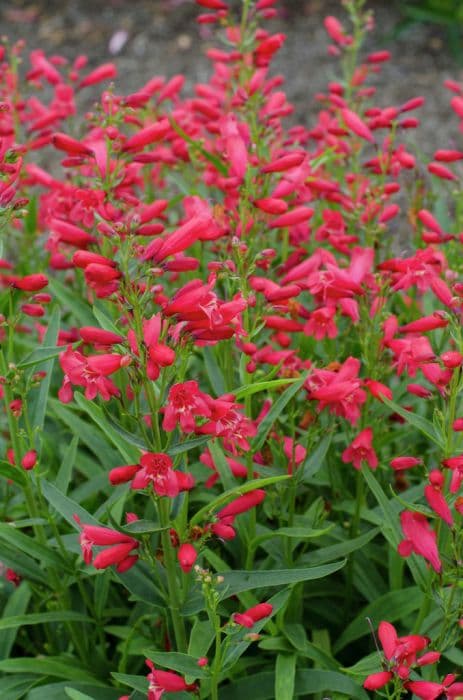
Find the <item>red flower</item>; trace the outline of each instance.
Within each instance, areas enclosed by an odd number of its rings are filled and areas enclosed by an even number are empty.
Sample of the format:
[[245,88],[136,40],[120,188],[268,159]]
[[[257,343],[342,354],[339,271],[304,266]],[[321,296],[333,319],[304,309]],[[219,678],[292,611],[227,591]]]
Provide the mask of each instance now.
[[190,572],[197,558],[197,552],[193,545],[189,543],[185,543],[179,546],[177,553],[177,558],[179,562],[181,569],[186,573]]
[[117,354],[105,354],[86,357],[78,351],[74,351],[70,345],[59,357],[60,365],[65,375],[63,383],[58,395],[61,401],[65,403],[72,400],[71,384],[85,387],[85,397],[91,401],[99,394],[104,401],[110,400],[111,396],[119,396],[119,390],[107,376],[130,363],[130,357]]
[[180,490],[176,474],[172,468],[173,464],[172,460],[167,454],[159,453],[145,453],[140,460],[140,468],[134,478],[131,485],[131,489],[144,489],[151,483],[156,494],[160,496],[167,496],[171,498],[177,496]]
[[444,474],[438,470],[434,470],[430,472],[429,477],[430,484],[425,487],[424,491],[426,500],[434,512],[451,527],[453,524],[453,517],[446,500],[442,492],[445,482]]
[[442,567],[436,542],[436,534],[431,528],[425,516],[420,513],[407,511],[403,511],[400,516],[402,529],[406,538],[399,544],[398,551],[400,555],[406,557],[413,553],[423,556],[431,564],[435,571],[439,573]]
[[179,424],[182,431],[186,433],[194,432],[196,427],[195,416],[210,417],[212,412],[206,401],[206,397],[199,389],[198,383],[193,380],[182,383],[176,384],[169,390],[167,407],[164,410],[163,429],[169,432],[173,430]]
[[[159,342],[162,331],[162,325],[161,314],[158,313],[150,318],[143,321],[143,340],[146,350],[146,369],[147,377],[154,382],[159,376],[161,367],[170,366],[175,360],[175,352],[168,345]],[[133,353],[139,355],[139,349],[134,330],[128,331],[128,340]]]
[[[135,564],[138,559],[137,555],[131,553],[134,549],[138,548],[139,544],[137,540],[123,533],[105,527],[89,525],[83,525],[80,537],[80,543],[82,550],[82,555],[86,564],[92,563],[98,569],[107,567],[116,564],[117,571],[121,573]],[[108,548],[98,553],[93,560],[93,546],[103,546]],[[76,515],[74,516],[76,521],[81,524]]]
[[389,670],[369,675],[362,685],[369,690],[376,690],[387,684],[395,674],[404,680],[409,677],[410,668],[416,664],[421,666],[438,661],[440,657],[439,652],[429,652],[418,658],[417,654],[429,644],[430,638],[418,635],[411,635],[399,637],[393,625],[386,621],[381,621],[378,630],[378,636],[384,651],[385,658],[388,663]]
[[456,676],[453,674],[448,674],[444,679],[442,684],[426,681],[413,681],[406,684],[407,689],[423,700],[437,700],[441,698],[445,700],[456,700],[463,696],[463,682],[454,683]]
[[159,700],[165,692],[173,692],[192,691],[196,689],[196,684],[187,684],[181,676],[171,671],[163,671],[156,669],[151,661],[147,660],[146,663],[151,670],[147,677],[149,682],[148,696],[148,700]]
[[360,469],[363,461],[367,462],[372,469],[376,469],[378,465],[378,459],[375,451],[372,445],[373,436],[373,432],[371,428],[366,428],[355,438],[349,447],[345,449],[342,455],[342,461],[346,463],[352,463],[356,469]]
[[242,613],[234,613],[232,617],[233,621],[238,624],[247,628],[253,627],[256,622],[271,615],[273,611],[273,606],[268,603],[260,603]]

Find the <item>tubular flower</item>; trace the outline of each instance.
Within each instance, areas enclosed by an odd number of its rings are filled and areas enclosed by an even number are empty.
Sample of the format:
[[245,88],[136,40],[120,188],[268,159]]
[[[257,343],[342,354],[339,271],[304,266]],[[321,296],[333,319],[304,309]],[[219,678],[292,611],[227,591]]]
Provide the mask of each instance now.
[[370,468],[375,469],[378,465],[378,458],[372,444],[373,436],[373,432],[371,428],[366,428],[360,432],[358,436],[353,441],[349,447],[345,449],[342,455],[342,461],[346,463],[352,463],[356,469],[360,469],[363,462],[367,462]]
[[[154,382],[159,376],[160,372],[160,368],[172,365],[175,360],[175,352],[168,345],[159,342],[162,330],[162,325],[161,314],[158,313],[151,318],[143,320],[143,341],[146,351],[146,369],[147,377]],[[132,351],[135,355],[139,355],[139,348],[134,331],[131,329],[128,333],[128,340]]]
[[242,613],[234,613],[232,618],[235,623],[248,628],[253,627],[256,622],[271,615],[273,611],[273,606],[268,603],[260,603]]
[[431,528],[425,516],[420,513],[407,511],[403,511],[400,516],[401,524],[405,539],[399,544],[398,551],[400,555],[406,557],[413,553],[423,556],[431,565],[438,574],[441,571],[442,567],[436,542],[436,534]]
[[[123,533],[105,527],[89,525],[83,525],[80,537],[80,543],[82,551],[82,555],[86,564],[93,563],[93,566],[98,569],[105,568],[114,564],[119,573],[126,571],[134,565],[138,559],[137,555],[133,554],[133,550],[138,548],[139,544],[137,540]],[[93,546],[108,547],[100,552],[93,558]],[[76,521],[80,523],[75,515]]]
[[428,681],[412,681],[407,683],[405,687],[415,695],[423,700],[437,700],[441,698],[444,700],[457,700],[463,696],[463,682],[454,682],[457,677],[453,674],[448,674],[443,680],[441,684]]
[[163,429],[169,432],[173,430],[179,424],[181,430],[185,433],[189,433],[194,432],[196,425],[194,416],[211,417],[211,410],[206,401],[206,397],[199,389],[198,383],[193,380],[182,383],[176,384],[170,388],[169,392],[167,405],[164,410]]
[[98,394],[105,402],[113,396],[119,396],[119,391],[115,385],[107,376],[130,364],[130,357],[117,354],[105,354],[86,357],[78,351],[74,351],[70,345],[59,357],[60,364],[64,374],[64,381],[58,395],[61,401],[66,403],[72,400],[72,385],[85,387],[85,397],[92,401]]
[[331,413],[344,417],[354,425],[360,417],[360,407],[366,400],[366,394],[361,388],[361,382],[358,376],[360,361],[353,357],[349,357],[336,373],[330,370],[315,370],[307,381],[306,385],[309,390],[309,398],[319,401],[318,410],[329,407]]
[[234,520],[236,516],[243,513],[260,504],[264,499],[266,494],[261,488],[247,493],[231,502],[217,513],[217,517],[218,521],[210,525],[210,529],[214,534],[223,539],[231,539],[235,537],[235,531],[233,527]]
[[196,684],[187,684],[181,676],[171,671],[164,671],[156,669],[151,661],[147,660],[146,663],[151,670],[147,677],[149,682],[148,695],[148,700],[159,700],[165,692],[173,692],[192,691],[196,689]]
[[395,675],[405,681],[409,676],[410,668],[416,665],[421,666],[437,662],[441,655],[437,652],[429,652],[417,658],[417,654],[425,649],[431,641],[428,637],[417,635],[411,635],[399,637],[393,625],[386,621],[379,623],[378,634],[383,650],[388,670],[369,675],[362,685],[369,690],[376,690],[387,684]]

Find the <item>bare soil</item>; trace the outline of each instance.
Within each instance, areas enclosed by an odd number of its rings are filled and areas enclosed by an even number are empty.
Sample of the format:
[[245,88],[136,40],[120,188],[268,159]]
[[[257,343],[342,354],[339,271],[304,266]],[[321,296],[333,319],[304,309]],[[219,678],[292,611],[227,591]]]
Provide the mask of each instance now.
[[[81,53],[88,54],[91,67],[113,59],[120,70],[115,89],[122,94],[134,91],[153,75],[172,75],[183,72],[187,77],[186,92],[196,81],[204,81],[209,75],[210,66],[203,53],[213,40],[208,29],[200,29],[193,21],[199,10],[191,0],[26,0],[15,0],[0,4],[1,32],[12,40],[24,38],[29,49],[43,48],[46,52],[60,54],[71,60]],[[447,49],[445,35],[432,26],[418,25],[391,39],[400,18],[392,2],[373,0],[368,4],[375,12],[377,28],[369,40],[369,49],[387,48],[393,52],[393,61],[386,65],[376,81],[378,89],[377,102],[380,106],[397,105],[414,96],[423,95],[427,104],[419,111],[422,125],[412,138],[429,158],[435,148],[462,145],[457,120],[448,105],[451,94],[441,86],[445,78],[463,79],[463,72]],[[288,97],[296,106],[294,120],[308,125],[319,107],[313,96],[323,89],[327,81],[336,78],[338,67],[335,60],[327,55],[328,40],[323,27],[323,16],[333,13],[342,18],[345,11],[336,0],[286,0],[283,16],[268,27],[287,34],[287,41],[277,58],[274,69],[285,76]],[[116,47],[116,32],[120,42]]]

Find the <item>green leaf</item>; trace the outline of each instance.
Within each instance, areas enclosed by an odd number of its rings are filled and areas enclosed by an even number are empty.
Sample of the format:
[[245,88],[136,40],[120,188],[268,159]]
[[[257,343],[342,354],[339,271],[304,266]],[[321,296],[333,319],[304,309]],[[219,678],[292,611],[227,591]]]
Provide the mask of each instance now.
[[228,173],[228,167],[219,157],[211,153],[207,150],[198,142],[192,139],[171,116],[169,117],[169,121],[172,127],[178,134],[183,139],[191,146],[193,150],[199,153],[208,161],[213,164],[216,169],[225,177]]
[[[398,513],[396,509],[397,504],[389,500],[385,494],[381,486],[371,470],[367,467],[362,467],[362,473],[369,487],[376,499],[383,513],[383,524],[381,528],[384,535],[392,547],[396,550],[401,539],[401,535],[399,527],[399,520]],[[407,562],[412,573],[415,583],[419,584],[422,589],[426,590],[428,578],[422,565],[417,561],[415,556],[410,556]]]
[[136,520],[136,521],[129,523],[125,525],[121,526],[121,530],[126,533],[131,534],[145,534],[149,533],[160,532],[168,528],[168,526],[162,527],[159,522],[147,520]]
[[[271,618],[284,609],[291,595],[291,588],[287,587],[274,595],[267,601],[271,604],[273,608],[271,616],[262,619],[253,625],[253,632],[258,633],[266,626]],[[223,660],[223,671],[233,668],[237,661],[245,652],[252,643],[246,636],[246,630],[242,630],[243,641],[230,645]]]
[[309,481],[323,465],[327,453],[330,447],[333,436],[333,432],[330,432],[323,437],[313,452],[310,453],[306,458],[303,464],[298,470],[297,475],[303,483]]
[[244,484],[235,487],[224,492],[198,511],[191,520],[192,526],[198,523],[213,511],[238,497],[256,489],[259,489],[269,485],[283,481],[292,478],[288,475],[281,475],[277,476],[261,478],[252,480]]
[[74,518],[75,513],[78,516],[83,524],[87,524],[100,525],[100,523],[81,506],[64,494],[54,485],[42,479],[42,491],[45,498],[52,507],[71,525],[80,532],[79,526]]
[[[223,576],[223,582],[217,588],[220,600],[224,600],[232,596],[248,591],[260,588],[268,588],[276,586],[287,586],[295,583],[323,578],[342,569],[347,561],[343,560],[322,566],[297,569],[292,569],[261,571],[251,571],[241,570],[227,571],[218,575]],[[198,586],[190,593],[190,597],[186,602],[182,614],[187,615],[195,614],[204,609],[204,601],[202,595],[197,596]]]
[[333,648],[334,653],[338,653],[342,649],[352,642],[371,633],[366,618],[370,618],[375,629],[377,629],[379,622],[384,619],[390,622],[394,622],[405,617],[419,608],[422,602],[423,595],[418,587],[415,586],[404,589],[395,591],[390,591],[365,607],[347,627],[340,636]]
[[368,696],[361,686],[356,683],[350,678],[338,672],[314,669],[302,670],[297,672],[296,677],[295,690],[297,695],[313,694],[318,693],[340,693],[346,695],[349,699],[354,698],[360,700],[367,700]]
[[273,425],[284,410],[289,402],[291,401],[301,388],[306,380],[306,374],[297,381],[286,389],[279,397],[268,413],[260,423],[257,434],[252,446],[253,453],[261,450]]
[[241,400],[247,396],[267,390],[271,391],[278,388],[300,381],[296,378],[288,378],[286,379],[278,379],[274,380],[257,382],[252,384],[244,385],[233,392],[237,400]]
[[2,700],[19,700],[24,697],[28,690],[34,686],[38,682],[39,678],[36,676],[21,674],[22,675],[0,678],[0,696]]
[[103,310],[94,305],[92,308],[93,315],[102,329],[113,332],[118,335],[122,336],[124,335],[116,326],[113,322],[106,314]]
[[276,662],[275,673],[275,700],[293,700],[294,696],[296,665],[296,655],[278,654]]
[[19,362],[17,366],[22,369],[33,366],[51,359],[53,359],[64,352],[64,348],[62,346],[42,347],[37,348]]
[[201,447],[205,445],[211,440],[211,436],[202,436],[187,441],[178,443],[170,446],[167,450],[167,454],[173,457],[179,454],[182,454],[198,447]]
[[215,466],[220,477],[220,481],[227,490],[232,489],[236,486],[236,480],[232,473],[224,453],[220,445],[217,440],[212,440],[209,446],[209,451],[212,457]]
[[49,581],[46,575],[32,558],[23,553],[18,551],[14,546],[12,546],[5,541],[0,541],[0,560],[5,565],[9,567],[26,579],[44,584],[49,585]]
[[206,345],[202,350],[202,355],[204,362],[206,372],[212,389],[215,395],[219,396],[227,392],[222,372],[217,362],[214,350],[214,348]]
[[[29,412],[31,424],[37,432],[36,433],[38,440],[40,440],[40,434],[43,429],[54,364],[55,358],[53,357],[35,369],[46,372],[45,376],[41,381],[39,387],[32,391],[29,398]],[[57,342],[60,323],[60,310],[57,306],[53,311],[43,341],[43,345],[48,346],[55,346]]]
[[192,679],[201,678],[208,678],[210,674],[209,670],[199,667],[198,662],[199,658],[195,658],[186,654],[174,652],[160,652],[154,649],[146,649],[142,652],[147,658],[152,660],[155,664],[177,672]]
[[444,443],[442,437],[438,432],[432,422],[423,417],[405,409],[398,404],[382,395],[382,401],[396,413],[406,420],[407,423],[413,426],[433,442],[441,449],[444,449]]
[[142,601],[146,604],[164,608],[166,602],[160,590],[155,585],[153,581],[153,571],[143,562],[138,562],[136,566],[121,574],[115,572],[113,576],[133,595],[135,599]]
[[137,463],[140,457],[140,450],[136,448],[122,437],[119,432],[115,430],[105,417],[102,410],[94,402],[87,399],[80,393],[76,393],[75,398],[76,404],[89,415],[99,428],[118,450],[122,457],[128,464]]
[[354,665],[350,667],[341,669],[343,672],[352,676],[358,676],[362,681],[368,675],[379,671],[382,666],[382,659],[380,654],[376,651],[375,651],[362,659]]
[[[11,616],[20,616],[26,611],[29,604],[32,593],[30,588],[27,582],[23,581],[10,595],[2,612],[2,619],[0,619],[0,626],[4,620]],[[13,647],[16,637],[16,632],[17,628],[12,628],[10,632],[1,634],[0,637],[0,660],[8,658]]]
[[338,670],[339,664],[329,653],[316,644],[308,641],[305,630],[302,624],[292,623],[285,622],[283,632],[294,648],[302,655],[314,661],[316,666],[330,670]]
[[0,523],[0,540],[4,541],[21,551],[36,559],[40,562],[45,562],[59,569],[62,568],[69,570],[69,566],[63,556],[50,547],[41,544],[35,539],[16,529],[13,525]]
[[75,660],[70,657],[59,656],[55,657],[26,657],[12,658],[0,661],[0,671],[7,673],[34,673],[43,676],[52,676],[69,680],[86,681],[97,683],[96,679],[84,669],[76,665]]
[[[295,684],[295,697],[302,696],[306,697],[321,693],[341,693],[351,699],[360,700],[368,700],[368,695],[361,687],[350,678],[337,672],[314,669],[301,670],[296,673]],[[275,700],[275,674],[270,671],[266,671],[234,681],[229,685],[221,687],[220,700],[236,700],[236,698],[243,698],[255,700]]]
[[7,461],[1,460],[0,463],[0,475],[12,481],[23,488],[26,484],[26,476],[24,472],[18,467],[10,465]]
[[194,657],[202,657],[206,655],[211,645],[215,635],[214,629],[209,619],[201,621],[202,620],[196,619],[191,631],[189,639],[188,654]]
[[76,413],[73,409],[64,405],[56,399],[49,399],[49,405],[54,415],[62,421],[69,429],[73,436],[78,435],[82,443],[86,445],[94,454],[99,460],[102,465],[107,469],[120,464],[120,458],[118,452],[112,448],[99,432],[95,430],[94,426],[83,420]]
[[52,611],[41,613],[33,613],[22,615],[17,615],[8,617],[4,616],[0,619],[0,630],[15,629],[24,626],[60,622],[91,622],[92,618],[80,613],[72,611]]
[[146,695],[148,691],[148,687],[149,683],[146,677],[142,676],[112,672],[111,674],[113,678],[123,684],[129,687],[139,691]]
[[79,691],[68,687],[64,689],[67,696],[68,697],[72,700],[95,700],[95,698]]
[[63,700],[66,689],[74,689],[90,695],[93,700],[118,700],[121,694],[121,690],[100,685],[93,681],[93,683],[83,682],[75,682],[63,681],[39,686],[31,691],[27,697],[27,700]]
[[94,317],[88,305],[82,299],[81,295],[75,292],[75,290],[63,284],[55,277],[49,279],[49,287],[53,295],[60,303],[64,310],[72,312],[79,326],[94,326]]
[[316,529],[300,527],[284,527],[259,535],[251,542],[251,546],[268,539],[281,536],[282,537],[295,538],[299,540],[313,539],[314,538],[320,537],[326,534],[336,525],[330,524],[329,526],[323,529]]
[[[344,567],[346,560],[344,560],[321,566],[278,570],[258,571],[235,570],[222,573],[224,581],[218,589],[221,600],[245,591],[282,585],[288,585],[304,581],[314,580],[326,577],[338,571]],[[225,589],[221,592],[222,585]]]
[[135,446],[140,450],[149,451],[149,448],[146,444],[143,439],[136,435],[135,435],[124,428],[114,420],[114,419],[109,413],[105,412],[106,419],[111,427],[128,443]]
[[322,564],[331,561],[340,557],[344,557],[353,552],[364,547],[369,542],[380,532],[380,528],[376,527],[369,530],[359,537],[341,542],[318,549],[313,550],[299,558],[300,563]]
[[79,436],[75,435],[67,447],[63,456],[61,464],[55,479],[55,487],[65,495],[66,495],[72,475],[73,468],[75,463],[79,441]]

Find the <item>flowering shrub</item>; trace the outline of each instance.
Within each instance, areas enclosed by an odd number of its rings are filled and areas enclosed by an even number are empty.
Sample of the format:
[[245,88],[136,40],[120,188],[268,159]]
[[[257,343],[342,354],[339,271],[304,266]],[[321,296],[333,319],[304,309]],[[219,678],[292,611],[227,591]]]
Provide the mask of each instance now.
[[[197,0],[200,23],[215,26],[224,43],[207,52],[213,66],[210,80],[183,96],[183,76],[155,77],[131,95],[122,96],[108,82],[117,76],[113,63],[87,73],[82,55],[72,64],[36,49],[23,70],[21,44],[2,48],[0,123],[2,257],[0,261],[2,430],[0,556],[3,565],[0,676],[1,698],[100,700],[172,697],[286,699],[296,697],[367,698],[370,691],[381,697],[456,698],[462,696],[462,563],[463,467],[461,213],[458,149],[437,150],[427,166],[404,143],[408,130],[420,127],[415,112],[425,100],[418,96],[399,106],[377,106],[372,81],[390,54],[383,50],[361,57],[362,40],[374,23],[361,0],[345,0],[352,26],[327,16],[330,52],[341,59],[342,77],[317,96],[322,108],[314,126],[284,126],[293,109],[269,65],[286,38],[265,28],[277,13],[274,0],[243,0],[239,18],[224,0]],[[81,90],[107,82],[94,111],[77,117]],[[448,80],[453,111],[463,120],[463,85]]]

